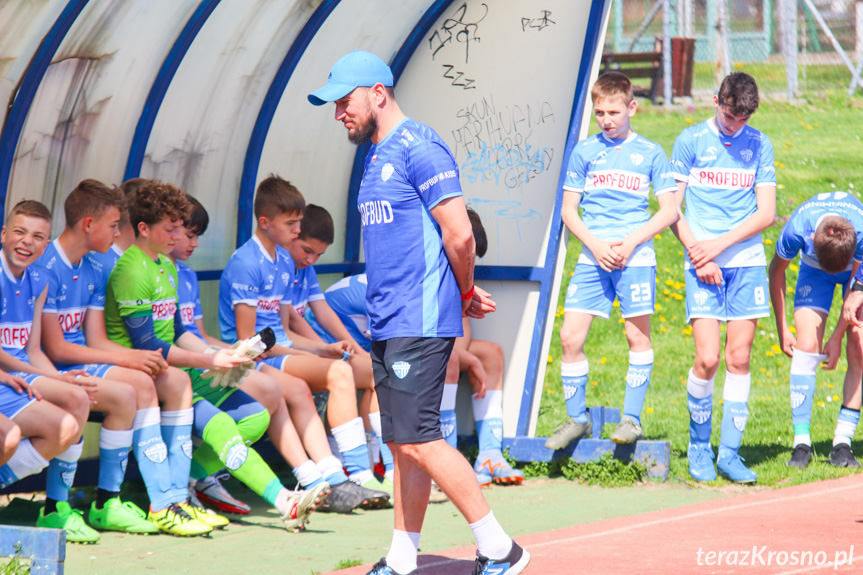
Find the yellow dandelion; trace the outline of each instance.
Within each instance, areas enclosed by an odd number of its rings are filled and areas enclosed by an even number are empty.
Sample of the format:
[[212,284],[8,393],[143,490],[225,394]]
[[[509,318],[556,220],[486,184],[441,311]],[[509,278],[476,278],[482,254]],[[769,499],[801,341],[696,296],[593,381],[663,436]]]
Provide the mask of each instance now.
[[655,310],[661,310],[661,305],[658,303],[656,303],[654,307],[655,307]]
[[839,399],[838,395],[833,395],[832,398],[833,401],[838,401]]
[[606,357],[602,357],[600,361],[601,364],[606,364],[607,360],[607,358]]
[[771,377],[772,375],[770,371],[766,371],[765,375],[768,377]]
[[833,389],[833,384],[827,384],[827,386],[829,389]]
[[685,122],[688,123],[692,123],[692,120],[689,118],[685,118]]
[[765,244],[769,244],[768,245],[773,243],[773,241],[769,239],[766,238],[763,240]]
[[661,238],[661,234],[656,234],[655,237],[655,239],[660,240]]
[[780,354],[782,351],[782,350],[779,346],[774,344],[774,345],[771,346],[771,350],[776,354]]
[[807,130],[811,130],[814,128],[810,125],[807,125],[806,128]]
[[648,407],[646,410],[646,413],[651,414],[655,411],[654,410],[652,407]]
[[661,326],[660,329],[661,332],[666,332],[666,328],[663,326]]
[[547,362],[547,363],[551,363],[553,360],[552,355],[548,355]]
[[596,386],[598,385],[596,381],[592,381],[591,384],[592,386]]
[[766,369],[762,367],[761,369],[760,367],[760,372],[763,373],[767,372],[766,371]]
[[615,300],[613,303],[613,307],[617,308],[618,306],[619,308],[620,304],[618,300]]
[[795,333],[796,333],[796,328],[793,326],[789,326],[789,330],[792,334]]
[[624,318],[620,318],[618,322],[622,324],[625,323],[625,319]]
[[774,355],[774,353],[770,351],[767,351],[766,354],[767,357],[773,357]]
[[825,405],[826,404],[822,401],[818,401],[817,404],[820,407],[824,407]]

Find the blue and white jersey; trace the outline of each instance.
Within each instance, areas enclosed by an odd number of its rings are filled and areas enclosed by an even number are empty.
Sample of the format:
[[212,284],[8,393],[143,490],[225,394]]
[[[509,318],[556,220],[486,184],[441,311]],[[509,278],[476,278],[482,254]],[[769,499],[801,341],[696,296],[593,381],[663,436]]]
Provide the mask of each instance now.
[[[747,125],[732,136],[721,134],[715,126],[714,119],[710,118],[683,131],[675,141],[671,158],[672,169],[676,179],[687,184],[685,195],[685,218],[697,241],[713,239],[737,227],[757,210],[756,187],[776,185],[773,147],[768,137],[756,129]],[[766,266],[766,258],[760,233],[728,248],[715,258],[714,262],[721,267]],[[685,262],[686,270],[691,265],[687,254]]]
[[111,247],[106,253],[101,253],[93,251],[89,252],[86,257],[90,260],[93,265],[101,270],[106,283],[114,267],[121,256],[125,252],[114,244]]
[[0,344],[3,350],[17,359],[30,363],[25,348],[29,340],[33,321],[36,300],[47,287],[47,276],[40,267],[29,266],[25,271],[20,279],[14,277],[9,268],[5,255],[0,251],[0,266],[2,270],[0,277]]
[[[588,230],[600,239],[608,241],[621,240],[645,224],[652,217],[647,208],[651,182],[655,196],[676,192],[677,188],[667,157],[659,145],[633,133],[626,139],[611,139],[603,132],[577,143],[571,154],[563,187],[567,191],[583,194],[578,206],[583,210],[581,217]],[[636,248],[626,266],[655,266],[656,261],[652,238]],[[593,255],[587,247],[583,246],[578,264],[598,265]]]
[[300,317],[305,317],[309,302],[323,300],[325,297],[321,289],[313,266],[307,266],[306,268],[300,269],[295,269],[295,273],[291,288],[291,301],[293,306]]
[[[371,346],[370,342],[371,334],[369,330],[370,321],[366,307],[367,281],[366,273],[342,278],[325,291],[326,300],[355,341],[367,351],[370,351]],[[331,343],[337,340],[329,334],[317,322],[311,309],[306,311],[306,319],[319,335],[326,341]]]
[[839,191],[819,194],[805,201],[796,208],[781,231],[776,244],[776,255],[789,261],[801,252],[801,261],[807,265],[816,269],[822,269],[814,252],[812,235],[825,217],[832,216],[839,216],[848,220],[854,228],[857,236],[857,245],[853,259],[859,263],[863,258],[863,204],[849,193]]
[[201,337],[200,332],[195,322],[203,317],[200,295],[200,289],[197,277],[196,272],[188,266],[180,261],[175,262],[178,275],[177,295],[178,299],[178,306],[182,323],[185,330]]
[[364,172],[358,196],[358,207],[361,217],[368,286],[367,305],[371,323],[372,340],[385,340],[396,337],[457,337],[462,335],[460,292],[444,249],[440,227],[429,212],[443,200],[462,195],[457,164],[446,144],[432,129],[406,117],[378,145],[373,145],[365,159]]
[[272,259],[255,235],[233,253],[220,278],[218,314],[222,340],[233,344],[237,339],[234,305],[243,304],[256,308],[256,333],[268,326],[275,332],[278,345],[290,346],[291,342],[284,331],[279,312],[281,305],[291,305],[291,294],[290,287],[294,271],[294,264],[287,251],[280,247],[276,246],[276,260]]
[[95,267],[85,255],[76,267],[71,263],[59,243],[59,239],[55,239],[48,246],[35,265],[42,269],[48,281],[48,291],[42,313],[57,315],[65,340],[72,343],[84,346],[86,341],[83,331],[83,323],[87,310],[104,310],[106,281],[100,268]]

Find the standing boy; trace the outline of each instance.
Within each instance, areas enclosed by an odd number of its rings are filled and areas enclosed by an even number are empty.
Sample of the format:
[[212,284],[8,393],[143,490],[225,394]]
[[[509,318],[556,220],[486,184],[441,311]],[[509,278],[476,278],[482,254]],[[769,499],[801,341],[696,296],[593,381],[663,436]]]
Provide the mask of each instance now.
[[[776,243],[776,251],[769,267],[770,294],[782,350],[791,357],[790,394],[794,431],[793,450],[788,467],[806,468],[812,459],[810,431],[811,413],[818,364],[829,357],[828,369],[834,369],[841,353],[841,341],[848,326],[842,316],[822,352],[827,317],[831,307],[836,286],[841,286],[843,295],[863,256],[863,204],[847,192],[829,192],[816,195],[797,207],[783,228]],[[860,384],[863,367],[858,330],[851,329],[846,348],[848,368],[845,376],[843,405],[840,411],[829,462],[836,466],[860,467],[850,446],[860,415]],[[785,273],[791,261],[801,252],[801,262],[795,290],[794,311],[795,334],[787,326],[785,297],[786,287]]]
[[[661,147],[635,133],[629,124],[637,109],[629,79],[621,73],[611,72],[599,77],[591,91],[595,116],[602,132],[577,144],[571,155],[564,184],[562,218],[569,229],[584,246],[567,290],[564,321],[560,333],[562,349],[561,376],[569,419],[545,443],[549,449],[562,449],[575,440],[590,435],[591,427],[587,412],[585,394],[589,365],[584,352],[584,345],[594,317],[608,318],[615,299],[619,301],[630,351],[625,391],[623,418],[611,438],[615,443],[632,443],[644,437],[640,418],[653,367],[654,356],[650,336],[650,316],[654,313],[656,261],[652,238],[676,221],[675,185],[667,159]],[[660,209],[652,217],[647,209],[651,184]]]
[[678,183],[678,203],[686,202],[686,210],[672,229],[686,249],[685,270],[687,319],[691,322],[695,347],[695,360],[687,381],[690,422],[689,466],[692,477],[701,482],[716,479],[711,441],[714,378],[720,362],[720,322],[727,322],[725,353],[726,377],[723,392],[723,415],[717,467],[722,474],[735,483],[755,483],[757,475],[746,467],[738,453],[749,414],[747,404],[751,387],[750,354],[758,319],[768,315],[766,259],[760,233],[774,222],[776,188],[773,147],[768,137],[746,124],[759,105],[758,88],[753,78],[744,73],[734,73],[724,79],[714,100],[715,116],[685,130],[677,138],[672,153],[672,168]]
[[362,222],[368,281],[367,309],[371,319],[372,353],[376,387],[381,407],[383,437],[395,456],[395,527],[389,553],[370,570],[373,575],[408,574],[416,570],[420,534],[433,479],[468,521],[478,544],[474,575],[516,575],[525,569],[531,556],[508,536],[490,510],[480,490],[470,464],[442,438],[439,417],[446,366],[456,337],[462,335],[461,319],[465,313],[477,319],[494,310],[494,303],[486,292],[473,286],[474,242],[459,183],[457,164],[445,143],[432,129],[403,115],[394,97],[392,72],[382,60],[371,53],[355,50],[334,63],[326,85],[308,96],[313,105],[335,102],[335,119],[343,123],[353,144],[373,142],[365,161],[358,201]]

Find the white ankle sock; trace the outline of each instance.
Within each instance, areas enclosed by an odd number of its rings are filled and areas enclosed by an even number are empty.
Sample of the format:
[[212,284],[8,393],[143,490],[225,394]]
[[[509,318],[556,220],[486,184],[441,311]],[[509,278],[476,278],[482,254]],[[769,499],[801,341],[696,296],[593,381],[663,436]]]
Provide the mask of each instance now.
[[418,546],[420,538],[420,533],[407,532],[398,530],[394,530],[391,544],[386,559],[387,565],[399,573],[404,574],[409,573],[417,568],[417,562]]

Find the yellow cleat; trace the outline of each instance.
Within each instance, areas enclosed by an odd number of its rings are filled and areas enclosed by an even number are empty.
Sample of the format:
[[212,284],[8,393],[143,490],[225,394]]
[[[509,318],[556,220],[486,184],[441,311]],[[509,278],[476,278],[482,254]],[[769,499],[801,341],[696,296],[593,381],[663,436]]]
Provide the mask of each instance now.
[[194,518],[179,504],[173,504],[168,507],[159,511],[150,510],[148,519],[156,525],[163,532],[176,536],[185,537],[200,536],[209,534],[213,529],[212,527],[199,521]]
[[186,511],[192,518],[214,529],[221,529],[225,527],[229,524],[229,520],[213,511],[188,503],[180,503],[180,507]]

